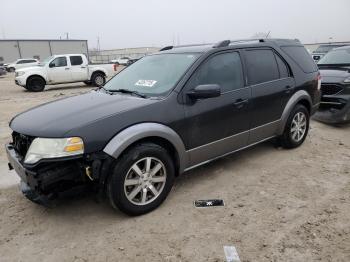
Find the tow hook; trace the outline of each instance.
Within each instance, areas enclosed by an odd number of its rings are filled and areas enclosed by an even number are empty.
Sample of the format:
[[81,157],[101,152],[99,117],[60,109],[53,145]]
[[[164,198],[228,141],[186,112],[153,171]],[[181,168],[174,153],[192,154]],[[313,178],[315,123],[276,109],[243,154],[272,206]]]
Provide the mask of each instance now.
[[87,166],[85,169],[86,176],[92,181],[93,181],[92,174],[92,170],[90,166]]

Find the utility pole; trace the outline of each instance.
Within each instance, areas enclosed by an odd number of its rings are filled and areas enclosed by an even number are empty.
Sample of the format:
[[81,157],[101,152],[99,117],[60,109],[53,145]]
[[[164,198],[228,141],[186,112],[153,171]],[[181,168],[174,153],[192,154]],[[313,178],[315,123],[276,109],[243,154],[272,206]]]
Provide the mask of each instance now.
[[68,41],[69,37],[69,32],[64,33],[66,34],[66,38]]
[[97,38],[97,51],[100,52],[100,39],[98,35]]

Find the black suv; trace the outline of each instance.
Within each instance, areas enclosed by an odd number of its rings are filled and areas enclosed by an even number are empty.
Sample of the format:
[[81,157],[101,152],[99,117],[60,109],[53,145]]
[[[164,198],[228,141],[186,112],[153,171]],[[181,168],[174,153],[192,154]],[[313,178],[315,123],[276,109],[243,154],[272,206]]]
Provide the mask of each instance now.
[[293,148],[302,144],[308,133],[309,118],[317,109],[320,98],[320,77],[317,66],[298,40],[261,39],[257,40],[222,41],[214,45],[202,45],[166,47],[155,54],[146,56],[123,70],[98,90],[42,105],[17,115],[10,123],[13,139],[6,147],[10,168],[14,168],[21,178],[22,191],[32,201],[41,203],[77,186],[91,185],[102,195],[106,194],[112,206],[130,215],[139,215],[153,210],[163,202],[171,189],[176,175],[223,156],[272,138],[277,137],[285,148]]

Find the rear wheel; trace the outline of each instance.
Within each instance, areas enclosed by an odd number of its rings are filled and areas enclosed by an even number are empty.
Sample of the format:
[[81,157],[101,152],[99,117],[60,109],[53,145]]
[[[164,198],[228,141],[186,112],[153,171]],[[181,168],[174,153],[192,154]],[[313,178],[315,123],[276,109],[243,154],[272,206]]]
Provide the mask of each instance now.
[[282,146],[286,148],[294,148],[300,146],[304,141],[308,133],[309,127],[309,113],[307,109],[304,105],[297,104],[289,115],[284,132],[280,139]]
[[158,207],[165,199],[173,186],[175,170],[173,162],[169,154],[164,148],[152,143],[143,143],[132,148],[121,157],[113,169],[107,185],[107,195],[112,206],[130,215],[140,215],[151,211]]
[[46,84],[44,79],[40,77],[36,76],[33,76],[27,80],[26,89],[33,92],[40,92],[44,90]]
[[106,78],[104,74],[102,73],[96,72],[98,73],[94,73],[91,78],[91,83],[96,86],[99,87],[103,86],[105,84],[106,80]]

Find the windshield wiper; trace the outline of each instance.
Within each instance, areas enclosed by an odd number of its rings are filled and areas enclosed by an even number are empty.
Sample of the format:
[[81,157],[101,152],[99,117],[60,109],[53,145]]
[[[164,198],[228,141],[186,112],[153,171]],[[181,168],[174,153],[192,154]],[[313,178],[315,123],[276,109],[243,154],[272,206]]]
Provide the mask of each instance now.
[[143,94],[136,91],[125,89],[117,89],[113,90],[107,90],[107,92],[111,92],[112,93],[117,92],[129,94],[133,94],[142,98],[147,98],[147,96]]

